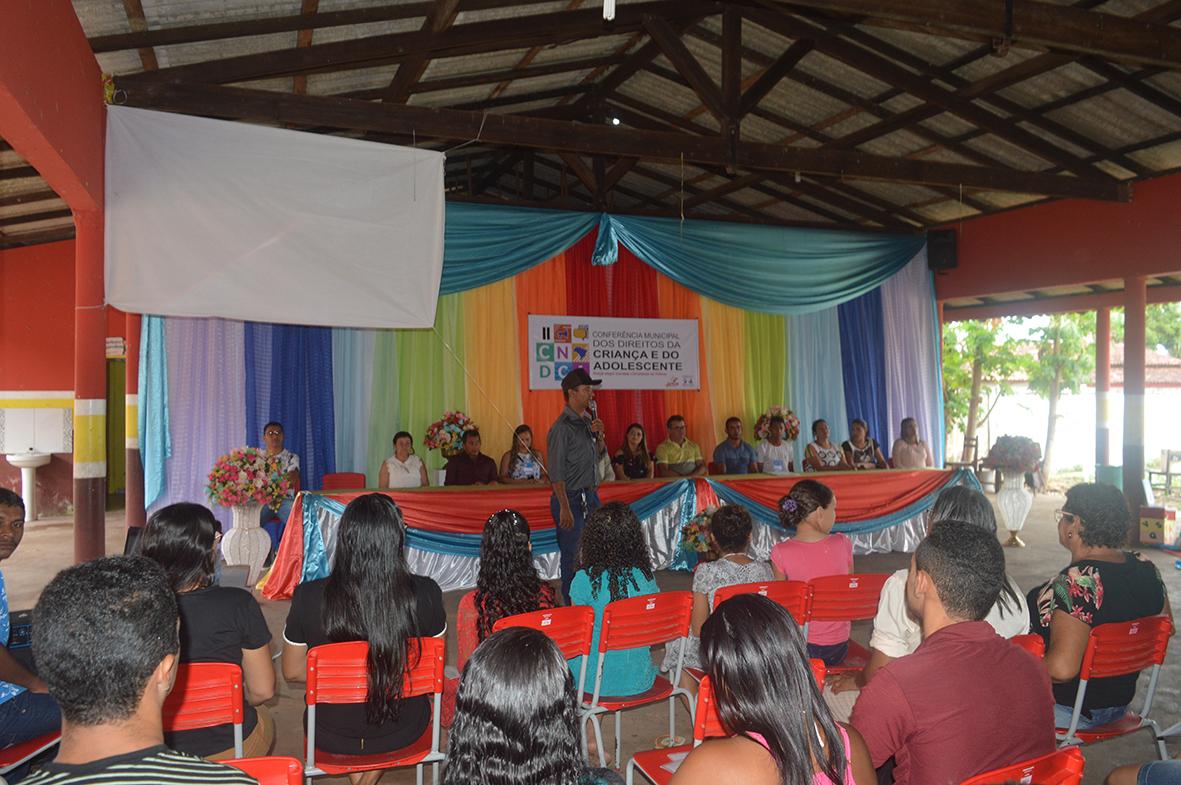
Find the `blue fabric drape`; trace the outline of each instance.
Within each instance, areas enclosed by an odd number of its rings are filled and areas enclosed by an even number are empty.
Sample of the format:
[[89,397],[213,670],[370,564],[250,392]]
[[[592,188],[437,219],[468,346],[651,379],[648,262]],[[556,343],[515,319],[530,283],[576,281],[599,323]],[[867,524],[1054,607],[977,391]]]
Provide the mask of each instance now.
[[337,471],[352,471],[369,474],[368,447],[373,375],[373,356],[376,334],[376,330],[337,328],[332,330],[333,395],[336,430],[335,453]]
[[830,427],[830,441],[835,447],[848,437],[840,331],[837,309],[831,308],[819,312],[789,317],[785,320],[790,367],[789,380],[789,407],[801,416],[801,434],[794,442],[796,469],[802,471],[805,447],[812,439],[811,425],[814,420],[825,419]]
[[141,336],[139,366],[137,427],[144,478],[144,505],[149,508],[164,492],[166,485],[166,463],[172,452],[168,398],[168,368],[164,317],[145,315],[141,321]]
[[283,424],[286,448],[299,456],[301,488],[320,488],[324,474],[335,471],[335,426],[332,360],[332,331],[328,328],[275,325],[246,322],[244,361],[246,373],[246,443],[261,445],[263,426],[273,419]]
[[867,422],[870,435],[882,444],[883,454],[888,454],[891,445],[883,440],[888,439],[889,425],[886,397],[884,336],[882,326],[882,306],[880,289],[875,289],[838,307],[842,365],[848,421],[859,417]]

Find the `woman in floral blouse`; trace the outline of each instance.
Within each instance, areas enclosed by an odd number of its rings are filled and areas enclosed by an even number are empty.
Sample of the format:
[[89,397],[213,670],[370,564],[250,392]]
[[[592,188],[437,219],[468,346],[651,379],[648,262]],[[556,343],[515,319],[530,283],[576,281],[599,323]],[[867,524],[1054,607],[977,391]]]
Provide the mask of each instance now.
[[[1130,517],[1124,496],[1114,486],[1085,482],[1069,489],[1063,508],[1056,513],[1059,541],[1071,554],[1071,563],[1048,583],[1030,592],[1031,630],[1045,638],[1047,650],[1045,663],[1053,683],[1056,726],[1068,727],[1079,683],[1078,676],[1091,628],[1100,624],[1122,622],[1159,614],[1172,614],[1160,575],[1154,564],[1139,554],[1122,549],[1129,531]],[[1138,673],[1124,676],[1089,680],[1079,730],[1110,723],[1122,717],[1135,694]]]

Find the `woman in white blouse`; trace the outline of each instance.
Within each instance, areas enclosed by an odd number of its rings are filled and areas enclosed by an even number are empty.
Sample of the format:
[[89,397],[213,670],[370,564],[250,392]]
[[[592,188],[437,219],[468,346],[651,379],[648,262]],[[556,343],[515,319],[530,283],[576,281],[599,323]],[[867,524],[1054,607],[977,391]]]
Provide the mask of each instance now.
[[408,432],[400,431],[393,437],[394,454],[383,463],[379,473],[379,488],[409,488],[429,486],[427,470],[422,460],[414,454],[412,437]]
[[823,418],[813,422],[812,431],[814,440],[805,447],[804,472],[848,470],[854,469],[846,460],[842,451],[831,443],[828,423]]
[[907,417],[901,423],[901,437],[894,442],[891,452],[891,458],[894,468],[918,468],[933,467],[933,462],[931,452],[927,443],[919,438],[916,419]]

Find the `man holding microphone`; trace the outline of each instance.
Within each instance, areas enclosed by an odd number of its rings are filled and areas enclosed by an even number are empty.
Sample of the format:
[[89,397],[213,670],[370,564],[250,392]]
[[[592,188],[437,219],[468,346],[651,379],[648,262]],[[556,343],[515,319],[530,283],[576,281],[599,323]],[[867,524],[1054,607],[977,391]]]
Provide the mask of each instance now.
[[586,517],[601,504],[597,492],[597,465],[599,454],[606,449],[603,438],[604,424],[595,416],[594,389],[602,381],[593,379],[583,368],[576,368],[564,377],[561,384],[566,406],[550,429],[547,442],[548,456],[547,470],[552,486],[551,513],[555,522],[560,555],[562,594],[568,605],[570,587],[575,571],[575,561]]

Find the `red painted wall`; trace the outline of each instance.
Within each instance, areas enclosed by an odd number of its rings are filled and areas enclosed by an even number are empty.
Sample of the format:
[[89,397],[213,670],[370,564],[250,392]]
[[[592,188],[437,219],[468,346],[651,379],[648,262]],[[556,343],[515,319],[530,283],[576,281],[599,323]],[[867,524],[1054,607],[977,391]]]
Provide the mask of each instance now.
[[0,251],[0,390],[73,390],[74,304],[74,242],[68,241]]
[[1087,283],[1133,275],[1153,276],[1181,271],[1181,244],[1176,241],[1181,222],[1181,175],[1173,175],[1133,185],[1133,200],[1127,204],[1074,200],[1063,200],[963,222],[952,227],[958,234],[958,268],[936,277],[937,296],[940,300]]

